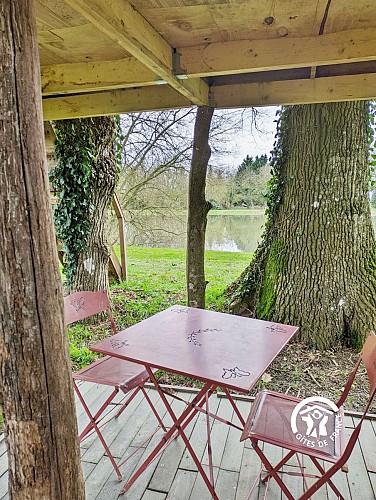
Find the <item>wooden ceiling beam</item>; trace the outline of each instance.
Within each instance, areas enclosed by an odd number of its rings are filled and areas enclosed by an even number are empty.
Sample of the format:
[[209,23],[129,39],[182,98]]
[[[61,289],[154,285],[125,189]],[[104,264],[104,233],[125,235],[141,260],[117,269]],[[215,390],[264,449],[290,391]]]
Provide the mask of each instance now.
[[209,93],[208,85],[200,78],[192,80],[181,80],[174,75],[172,57],[173,49],[163,38],[134,8],[127,0],[114,0],[107,2],[100,0],[64,0],[98,29],[145,65],[163,80],[196,105],[208,105]]
[[120,88],[125,88],[149,86],[156,84],[156,74],[133,57],[112,61],[106,61],[74,63],[60,64],[42,67],[41,72],[42,95],[46,96],[58,94],[66,94],[88,92]]
[[192,47],[178,48],[177,51],[180,55],[180,65],[184,73],[192,78],[263,71],[286,69],[347,63],[372,60],[376,60],[376,28],[365,28],[311,37],[297,38],[282,37],[277,39],[255,40],[241,40],[218,43],[211,43]]
[[[216,107],[222,108],[303,104],[364,99],[365,100],[376,98],[376,73],[369,74],[352,75],[283,81],[216,86],[212,87],[212,96]],[[44,120],[53,120],[135,112],[190,107],[190,101],[170,87],[158,86],[133,89],[117,90],[65,96],[44,98],[43,103]]]
[[62,97],[51,97],[43,99],[43,120],[51,120],[70,119],[136,112],[168,109],[173,108],[184,108],[192,106],[190,101],[170,87],[157,85],[158,86],[135,89],[116,90],[101,92],[93,92],[86,94],[82,94],[70,95]]
[[281,105],[308,104],[313,103],[372,99],[376,98],[376,73],[364,74],[294,80],[217,86],[212,87],[212,93],[215,107],[226,108]]

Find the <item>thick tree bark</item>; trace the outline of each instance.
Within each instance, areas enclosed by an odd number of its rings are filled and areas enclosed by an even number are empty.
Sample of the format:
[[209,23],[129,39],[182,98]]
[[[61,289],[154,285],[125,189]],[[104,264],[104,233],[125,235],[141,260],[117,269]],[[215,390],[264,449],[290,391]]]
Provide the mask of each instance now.
[[205,234],[207,221],[207,214],[212,206],[205,198],[206,174],[211,151],[208,141],[210,129],[214,108],[206,107],[198,107],[196,118],[194,136],[193,151],[189,181],[188,210],[187,237],[187,285],[188,305],[192,307],[205,308],[205,293],[206,285],[204,267]]
[[94,118],[90,120],[81,120],[83,126],[87,125],[92,127],[94,145],[96,161],[92,166],[94,189],[92,202],[95,207],[91,228],[91,233],[87,243],[87,250],[81,254],[79,258],[73,288],[74,292],[83,290],[94,291],[108,288],[108,273],[109,253],[106,236],[106,220],[107,210],[112,198],[115,189],[117,173],[116,156],[116,124],[113,116]]
[[60,201],[55,214],[58,234],[67,253],[65,257],[65,269],[67,277],[67,287],[70,292],[87,290],[94,291],[108,288],[108,274],[109,252],[106,237],[106,222],[107,208],[110,203],[115,189],[117,177],[116,147],[117,125],[113,116],[59,121],[55,125],[57,140],[55,147],[55,154],[59,162],[53,172],[53,185],[58,188]]
[[0,3],[0,63],[2,78],[0,89],[0,212],[2,219],[0,225],[0,364],[1,376],[0,395],[5,424],[9,464],[9,492],[12,499],[78,500],[84,498],[84,489],[77,438],[77,431],[66,330],[64,323],[62,292],[52,220],[43,133],[38,51],[33,0],[10,0]]
[[271,215],[261,246],[257,249],[254,259],[236,284],[236,299],[233,303],[234,309],[250,315],[281,322],[300,325],[299,339],[321,349],[336,346],[340,343],[361,345],[369,329],[374,328],[376,319],[376,273],[375,242],[370,215],[368,195],[368,103],[360,101],[289,107],[284,110],[281,125],[281,137],[275,167],[277,174],[270,208]]

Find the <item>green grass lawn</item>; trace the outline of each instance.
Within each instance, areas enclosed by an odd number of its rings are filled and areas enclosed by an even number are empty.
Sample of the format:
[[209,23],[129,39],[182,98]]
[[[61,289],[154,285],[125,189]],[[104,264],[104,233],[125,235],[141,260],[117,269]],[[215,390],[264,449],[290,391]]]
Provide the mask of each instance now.
[[[185,276],[185,250],[175,249],[145,248],[131,246],[127,248],[128,280],[121,283],[112,284],[110,288],[111,302],[115,320],[118,330],[123,329],[148,317],[174,304],[187,304]],[[205,251],[205,274],[208,282],[206,292],[206,307],[211,309],[220,310],[223,304],[223,291],[242,272],[249,262],[251,257],[251,253],[240,253],[213,251]],[[89,350],[88,346],[108,335],[108,328],[106,323],[97,322],[88,325],[79,324],[69,328],[70,353],[75,368],[82,367],[94,360],[96,355]],[[118,253],[120,248],[114,248]]]

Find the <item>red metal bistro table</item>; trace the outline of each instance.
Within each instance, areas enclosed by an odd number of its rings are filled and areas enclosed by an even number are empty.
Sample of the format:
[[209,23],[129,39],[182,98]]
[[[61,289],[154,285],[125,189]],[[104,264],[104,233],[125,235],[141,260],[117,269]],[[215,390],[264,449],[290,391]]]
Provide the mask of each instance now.
[[[297,327],[175,305],[91,347],[93,351],[139,363],[145,366],[169,413],[174,424],[138,470],[132,476],[124,486],[120,493],[127,491],[138,477],[174,437],[181,436],[214,499],[218,498],[215,493],[211,451],[209,455],[209,477],[207,476],[195,453],[184,430],[198,411],[205,412],[209,423],[209,417],[216,418],[243,431],[245,423],[229,392],[230,389],[247,393],[251,390],[273,360],[298,330]],[[153,374],[152,368],[157,368],[203,381],[204,386],[187,406],[180,416],[176,416]],[[240,427],[223,420],[209,412],[208,398],[219,386],[225,392],[239,419]],[[210,428],[208,424],[208,449],[210,449]]]

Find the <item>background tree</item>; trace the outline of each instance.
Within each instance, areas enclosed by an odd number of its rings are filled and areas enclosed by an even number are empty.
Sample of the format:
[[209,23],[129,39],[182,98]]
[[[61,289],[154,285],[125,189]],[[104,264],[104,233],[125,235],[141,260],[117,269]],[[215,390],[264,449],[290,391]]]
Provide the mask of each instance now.
[[205,308],[205,293],[206,285],[204,267],[205,234],[207,221],[207,215],[211,207],[210,203],[206,201],[205,193],[206,177],[207,168],[211,153],[209,142],[210,127],[214,111],[212,107],[204,106],[197,108],[194,137],[192,159],[189,182],[189,195],[187,233],[187,289],[188,305],[192,307]]
[[[186,217],[182,212],[188,205],[188,183],[192,154],[192,145],[196,110],[174,110],[128,114],[121,117],[121,123],[123,139],[121,145],[123,158],[116,190],[126,217],[128,226],[132,228],[132,243],[143,244],[159,241],[159,236],[163,229],[158,222],[161,217],[169,219],[171,228],[180,226]],[[243,120],[254,122],[257,113],[251,109],[243,112],[217,110],[213,118],[210,133],[212,161],[209,165],[212,180],[226,170],[224,164],[233,153],[235,146],[233,139],[237,132],[242,128]],[[116,224],[112,217],[110,231],[112,243],[116,241]],[[221,187],[221,192],[227,189],[225,183],[232,179],[225,173]],[[220,192],[215,187],[215,193]]]
[[56,135],[55,152],[58,162],[50,174],[59,202],[55,208],[55,222],[58,236],[61,240],[66,253],[64,267],[69,291],[108,289],[108,267],[109,253],[106,237],[106,213],[114,192],[117,178],[117,126],[115,118],[110,116],[93,118],[61,121],[55,123],[55,131]]
[[243,161],[239,166],[235,174],[231,183],[229,184],[228,195],[231,206],[254,207],[264,207],[266,203],[265,197],[266,185],[270,177],[270,168],[268,165],[267,155],[265,154],[260,156],[256,156],[255,159],[247,155]]
[[[192,141],[191,133],[194,119],[193,109],[188,110],[171,110],[159,112],[148,112],[123,115],[121,119],[121,126],[123,138],[121,142],[122,161],[117,188],[117,192],[122,208],[125,213],[128,226],[132,228],[133,238],[131,243],[146,244],[152,240],[158,241],[158,234],[162,231],[157,219],[169,217],[172,221],[180,217],[176,211],[187,208],[187,194],[188,176],[191,153]],[[113,215],[109,228],[110,240],[115,243],[117,236],[116,221]]]
[[299,339],[321,349],[338,346],[341,342],[360,347],[368,330],[375,327],[376,315],[376,274],[375,240],[371,221],[368,194],[368,135],[369,111],[367,102],[357,101],[287,107],[283,109],[278,126],[278,136],[271,163],[273,174],[269,187],[266,229],[262,241],[249,266],[229,290],[234,311],[251,316],[300,326]]

